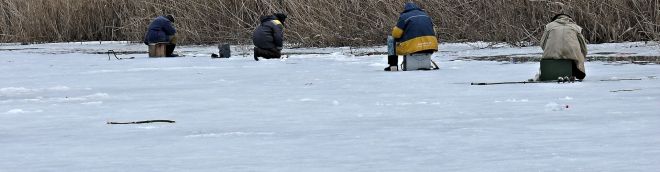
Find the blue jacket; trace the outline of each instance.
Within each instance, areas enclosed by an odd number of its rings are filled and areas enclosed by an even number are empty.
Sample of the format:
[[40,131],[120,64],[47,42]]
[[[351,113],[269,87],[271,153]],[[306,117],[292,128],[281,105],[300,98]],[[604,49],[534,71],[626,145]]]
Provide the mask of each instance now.
[[438,47],[438,42],[435,36],[434,26],[431,17],[414,3],[409,2],[405,4],[404,10],[401,14],[398,20],[397,25],[393,28],[392,35],[396,40],[399,43],[396,50],[398,55],[408,55],[417,52],[429,50],[437,51]]
[[280,47],[283,47],[283,33],[284,27],[282,23],[274,16],[263,16],[260,18],[261,24],[255,30],[252,35],[253,43],[256,47],[263,49],[271,49]]
[[176,30],[172,24],[170,20],[169,20],[163,16],[158,16],[160,17],[155,18],[149,26],[148,29],[147,33],[144,40],[146,44],[150,43],[165,42],[170,42],[170,36],[173,36],[176,32]]

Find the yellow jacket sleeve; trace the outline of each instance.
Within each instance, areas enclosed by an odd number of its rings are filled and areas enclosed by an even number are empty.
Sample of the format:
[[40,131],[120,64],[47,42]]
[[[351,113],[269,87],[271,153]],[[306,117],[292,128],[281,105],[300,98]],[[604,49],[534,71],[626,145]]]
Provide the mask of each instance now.
[[400,28],[396,27],[394,27],[392,31],[392,36],[396,39],[397,39],[402,37],[404,31]]

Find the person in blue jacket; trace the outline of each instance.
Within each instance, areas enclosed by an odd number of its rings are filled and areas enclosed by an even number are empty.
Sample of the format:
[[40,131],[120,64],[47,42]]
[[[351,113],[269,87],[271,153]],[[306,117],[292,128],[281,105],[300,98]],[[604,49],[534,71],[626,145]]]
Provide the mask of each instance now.
[[174,21],[174,17],[171,15],[166,15],[164,16],[160,16],[154,19],[149,26],[144,41],[145,44],[156,43],[161,43],[165,42],[169,44],[166,45],[166,56],[169,57],[177,56],[173,54],[173,52],[176,46],[176,37],[175,39],[176,30],[173,25]]
[[252,36],[253,42],[255,46],[254,51],[254,60],[258,61],[259,57],[263,57],[267,59],[279,59],[281,56],[281,52],[283,48],[284,37],[283,33],[284,27],[284,23],[288,15],[281,13],[276,13],[273,15],[260,17],[261,24],[255,29]]
[[[411,1],[404,4],[404,10],[401,14],[396,25],[392,31],[392,35],[397,44],[396,49],[396,54],[406,56],[413,54],[419,53],[432,54],[438,50],[438,41],[435,35],[435,33],[433,21],[429,15],[417,5]],[[388,64],[391,66],[384,69],[387,71],[391,70],[394,67],[398,66],[398,56],[393,56],[388,58]]]

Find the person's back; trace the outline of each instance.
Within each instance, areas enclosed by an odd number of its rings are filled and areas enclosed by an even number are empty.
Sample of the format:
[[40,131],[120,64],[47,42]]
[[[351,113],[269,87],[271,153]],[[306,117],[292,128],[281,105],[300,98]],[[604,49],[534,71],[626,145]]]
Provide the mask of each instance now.
[[397,43],[399,43],[396,49],[397,54],[402,55],[407,55],[418,52],[425,51],[433,52],[438,50],[438,42],[435,34],[433,22],[429,15],[414,3],[409,2],[404,5],[404,12],[400,16],[396,26],[392,31],[392,35]]
[[171,42],[170,41],[170,37],[176,34],[176,30],[172,24],[173,20],[173,18],[167,18],[170,16],[160,16],[156,18],[155,18],[148,27],[148,29],[147,33],[145,37],[145,43]]
[[[586,41],[582,33],[582,28],[576,24],[568,15],[561,14],[554,17],[552,22],[546,25],[544,34],[541,40],[541,46],[544,51],[542,59],[545,60],[569,60],[573,61],[573,69],[574,67],[573,75],[578,79],[584,79],[586,75],[584,64],[585,58],[587,54]],[[543,75],[543,71],[541,71],[541,75]]]
[[255,54],[254,58],[258,61],[258,57],[271,58],[280,58],[283,45],[283,31],[284,27],[282,23],[287,16],[279,13],[276,15],[283,15],[279,17],[274,16],[262,16],[260,19],[261,24],[257,27],[253,33],[252,37],[253,43],[255,46],[254,52]]
[[[411,64],[412,70],[432,68],[430,56],[438,50],[438,41],[435,35],[435,33],[433,21],[429,15],[417,5],[411,2],[409,2],[404,5],[404,10],[399,17],[396,25],[392,30],[392,36],[396,43],[395,50],[396,54],[392,55],[388,55],[388,61],[389,67],[385,67],[385,71],[391,71],[398,70],[398,55],[404,55],[404,64],[408,64],[406,60],[409,57],[415,59],[413,62],[421,62],[419,63]],[[408,65],[403,65],[405,71],[407,66]]]
[[153,44],[160,43],[165,44],[165,56],[170,57],[179,56],[174,54],[173,53],[176,46],[176,37],[175,39],[176,30],[172,23],[174,23],[174,17],[171,15],[167,15],[165,16],[161,16],[157,17],[152,21],[148,27],[148,29],[144,39],[144,43],[148,45]]

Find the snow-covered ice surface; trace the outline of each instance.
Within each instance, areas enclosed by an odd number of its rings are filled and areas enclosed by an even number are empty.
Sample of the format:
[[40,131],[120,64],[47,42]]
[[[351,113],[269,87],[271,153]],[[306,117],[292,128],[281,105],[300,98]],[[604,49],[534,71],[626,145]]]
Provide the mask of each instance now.
[[[522,81],[532,77],[538,69],[538,63],[506,63],[500,62],[455,60],[460,57],[475,56],[537,54],[542,51],[537,47],[514,48],[497,45],[486,49],[487,43],[444,44],[434,58],[442,68],[437,71],[384,72],[386,55],[360,55],[356,52],[383,52],[383,47],[359,48],[287,49],[291,56],[285,60],[263,60],[255,63],[249,55],[237,55],[228,59],[210,59],[209,54],[218,51],[215,46],[184,46],[177,50],[187,57],[175,58],[146,58],[144,45],[118,42],[89,42],[24,45],[2,44],[0,50],[0,171],[599,171],[655,171],[660,169],[660,82],[660,65],[609,65],[605,62],[587,62],[587,81],[571,84],[545,84],[470,86],[469,82]],[[591,53],[610,52],[621,55],[660,56],[660,46],[652,43],[622,43],[615,44],[589,45]],[[174,124],[106,125],[108,121],[124,122],[154,119],[176,120]],[[119,57],[136,57],[129,60],[109,60],[104,52],[110,49],[140,54],[120,54]],[[598,81],[613,78],[643,78],[639,81]],[[247,47],[232,47],[236,54],[247,51]]]

